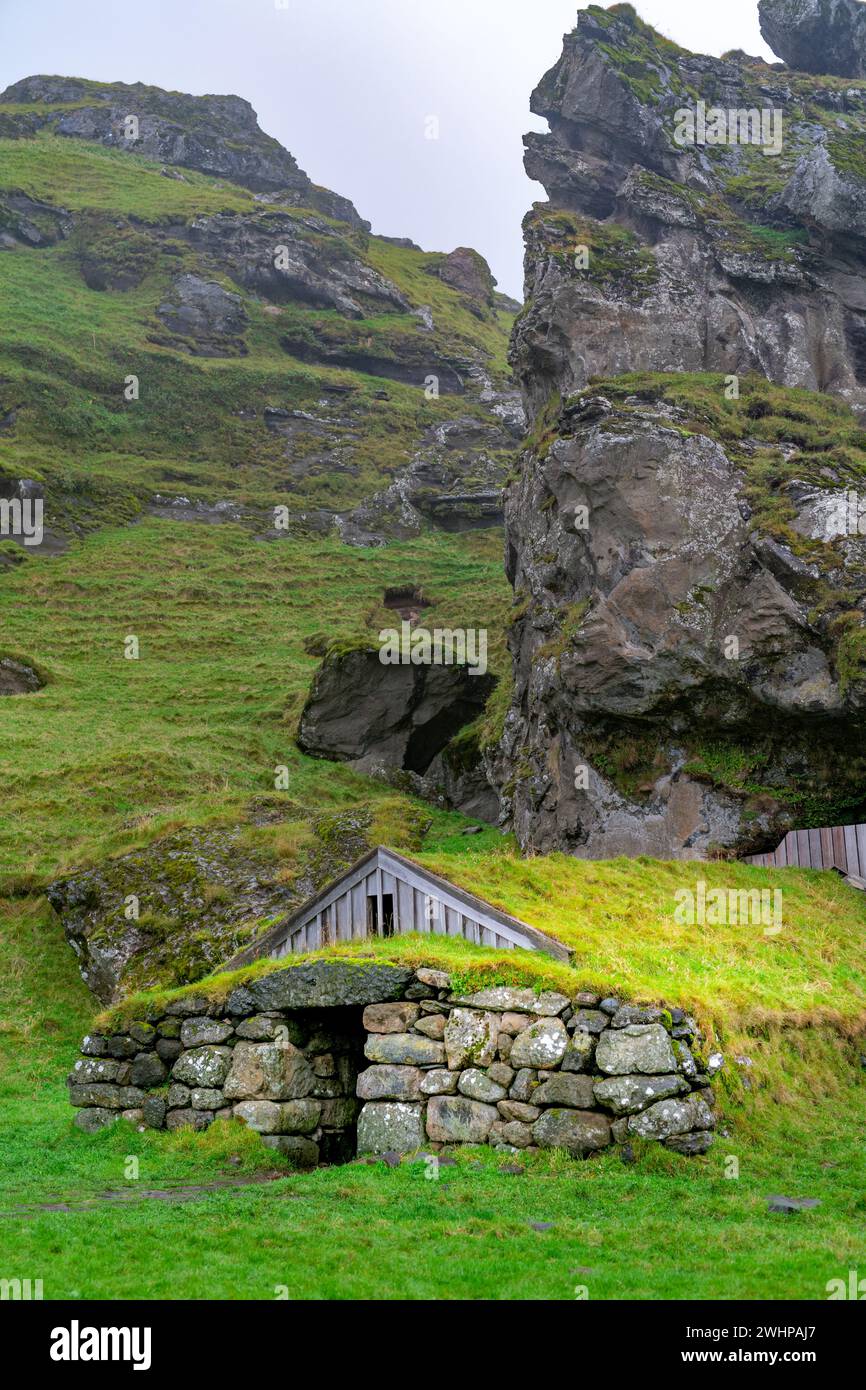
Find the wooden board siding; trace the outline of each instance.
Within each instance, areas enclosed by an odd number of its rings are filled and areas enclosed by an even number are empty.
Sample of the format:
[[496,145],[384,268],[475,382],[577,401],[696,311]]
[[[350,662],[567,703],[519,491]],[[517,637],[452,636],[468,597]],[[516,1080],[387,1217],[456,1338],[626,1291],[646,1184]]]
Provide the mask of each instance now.
[[383,897],[389,895],[394,905],[393,934],[421,933],[462,937],[473,944],[509,949],[539,950],[565,961],[571,957],[571,949],[391,850],[378,849],[345,873],[284,921],[227,963],[227,968],[235,968],[262,956],[282,957],[370,935],[370,898],[374,898],[380,936],[384,922]]
[[789,831],[775,851],[750,857],[743,861],[764,867],[794,867],[837,870],[847,877],[866,879],[866,824]]

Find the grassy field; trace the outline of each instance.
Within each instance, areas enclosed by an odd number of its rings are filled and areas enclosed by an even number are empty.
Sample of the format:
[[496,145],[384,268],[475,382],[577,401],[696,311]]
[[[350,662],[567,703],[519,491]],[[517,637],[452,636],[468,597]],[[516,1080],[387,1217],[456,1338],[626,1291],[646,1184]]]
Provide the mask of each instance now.
[[[0,1263],[5,1274],[43,1278],[47,1297],[272,1297],[285,1285],[293,1297],[573,1298],[585,1285],[591,1298],[822,1298],[828,1280],[866,1263],[866,1204],[862,1192],[864,974],[865,900],[830,875],[802,872],[774,876],[745,866],[521,860],[495,830],[467,841],[458,818],[426,809],[421,839],[407,799],[336,766],[302,758],[292,746],[292,722],[316,662],[303,651],[303,638],[322,631],[350,638],[375,620],[385,584],[423,581],[443,616],[473,611],[500,625],[510,599],[499,572],[498,537],[434,538],[363,554],[327,542],[257,545],[235,527],[188,527],[150,519],[130,529],[107,528],[50,562],[26,561],[0,584],[4,647],[32,658],[49,679],[43,693],[0,701],[7,897],[0,908],[0,1190]],[[493,1154],[466,1154],[431,1182],[422,1166],[354,1166],[171,1200],[136,1198],[143,1190],[226,1181],[272,1168],[273,1156],[237,1124],[200,1135],[140,1134],[124,1125],[90,1138],[74,1130],[63,1081],[95,1010],[41,889],[54,874],[155,839],[174,825],[234,818],[251,798],[271,790],[271,769],[285,760],[294,774],[287,798],[299,825],[315,809],[373,802],[381,810],[381,836],[576,948],[572,968],[416,939],[400,944],[407,958],[438,959],[468,979],[532,978],[690,1004],[727,1055],[752,1058],[750,1071],[728,1062],[719,1090],[725,1129],[706,1158],[692,1161],[647,1149],[630,1168],[611,1155],[581,1165],[547,1156],[524,1160],[525,1174],[507,1174]],[[776,938],[753,928],[676,929],[672,894],[700,877],[715,886],[784,886],[784,929]],[[820,1198],[820,1208],[789,1217],[768,1213],[765,1199],[774,1192]],[[130,630],[141,637],[141,661],[124,662],[121,644]],[[739,1179],[725,1177],[731,1155],[739,1161]],[[127,1194],[125,1202],[103,1200],[106,1190]],[[71,1211],[39,1209],[65,1200]]]
[[[189,249],[165,244],[168,223],[219,210],[253,211],[251,194],[191,173],[169,181],[149,162],[68,140],[0,141],[0,188],[18,188],[81,214],[99,245],[119,218],[119,254],[142,254],[142,280],[124,293],[88,289],[73,242],[0,254],[0,415],[17,408],[15,429],[3,435],[2,473],[42,480],[71,546],[51,560],[2,549],[16,564],[0,570],[0,652],[33,663],[46,681],[40,693],[0,699],[0,1277],[42,1278],[46,1298],[261,1298],[447,1298],[823,1298],[827,1281],[866,1263],[866,1202],[863,1185],[866,900],[829,875],[643,861],[584,864],[560,856],[524,861],[494,827],[467,839],[466,822],[338,765],[302,757],[293,732],[324,641],[356,641],[394,623],[382,601],[386,586],[422,585],[430,624],[487,628],[492,670],[502,675],[511,594],[503,574],[500,532],[431,533],[369,551],[303,535],[266,545],[237,525],[185,525],[149,517],[143,506],[154,491],[267,506],[349,506],[392,478],[430,425],[480,408],[464,397],[427,402],[417,390],[366,376],[298,363],[278,343],[287,328],[399,347],[405,315],[378,316],[347,327],[334,315],[290,307],[278,318],[250,299],[247,357],[207,361],[152,342],[155,306]],[[239,1124],[217,1124],[204,1134],[139,1132],[124,1123],[90,1137],[74,1128],[64,1081],[97,1008],[43,893],[52,879],[152,844],[184,826],[241,825],[287,880],[299,865],[315,816],[360,807],[369,815],[371,841],[392,844],[575,948],[571,965],[417,937],[372,948],[406,960],[442,961],[459,982],[517,981],[610,991],[689,1006],[728,1059],[717,1086],[723,1123],[714,1149],[696,1161],[638,1145],[632,1166],[612,1153],[582,1164],[555,1154],[526,1156],[516,1174],[493,1152],[464,1152],[433,1179],[422,1164],[354,1165],[211,1191],[194,1189],[272,1174],[275,1156]],[[495,376],[503,375],[508,316],[475,317],[454,291],[427,272],[437,259],[352,232],[354,250],[434,314],[437,350],[455,353],[479,343]],[[311,473],[287,492],[284,446],[259,425],[265,405],[309,409],[333,386],[350,386],[357,437],[352,470]],[[704,877],[712,887],[784,887],[784,929],[771,938],[755,927],[681,928],[673,919],[674,893]],[[767,1196],[817,1196],[821,1207],[789,1217],[767,1212]],[[280,805],[277,824],[252,825],[248,809],[261,798]],[[126,372],[141,375],[142,399],[133,410],[121,398]],[[289,790],[274,794],[274,769],[289,766]],[[139,660],[123,657],[128,636],[140,639]]]
[[[755,1090],[729,1088],[723,1097],[724,1131],[706,1158],[688,1161],[658,1148],[637,1146],[637,1163],[627,1167],[612,1153],[582,1164],[554,1154],[518,1159],[523,1173],[502,1172],[508,1162],[487,1150],[467,1151],[431,1179],[423,1164],[350,1166],[276,1178],[267,1184],[181,1196],[178,1187],[248,1176],[273,1165],[273,1157],[240,1124],[216,1125],[204,1135],[141,1133],[122,1123],[91,1138],[74,1130],[62,1080],[93,1009],[59,933],[37,904],[17,904],[4,910],[0,952],[3,1016],[23,1023],[0,1034],[4,1067],[0,1095],[0,1264],[5,1275],[43,1279],[46,1298],[275,1298],[313,1298],[664,1299],[823,1299],[828,1281],[866,1263],[866,1200],[862,1185],[862,1136],[866,1115],[866,1090],[838,1033],[825,1027],[756,1030],[748,1039]],[[821,1207],[789,1216],[769,1213],[766,1198],[775,1194],[818,1197]],[[175,1195],[175,1201],[143,1196],[153,1188]],[[41,1211],[39,1204],[60,1202],[72,1210]]]

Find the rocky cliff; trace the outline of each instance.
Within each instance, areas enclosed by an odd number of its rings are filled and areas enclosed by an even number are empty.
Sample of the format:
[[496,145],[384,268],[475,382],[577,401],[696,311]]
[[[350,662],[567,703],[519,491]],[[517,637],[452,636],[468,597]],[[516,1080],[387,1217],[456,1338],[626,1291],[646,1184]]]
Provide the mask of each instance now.
[[668,857],[739,853],[775,844],[787,827],[856,818],[866,803],[866,766],[856,752],[864,729],[863,614],[866,574],[860,495],[866,490],[866,326],[863,272],[866,240],[866,90],[840,78],[796,72],[736,53],[719,60],[687,53],[651,30],[628,5],[583,10],[558,62],[533,93],[532,108],[549,120],[550,134],[527,136],[526,168],[550,194],[525,220],[527,304],[512,337],[512,360],[531,420],[531,446],[507,495],[507,556],[516,604],[511,639],[516,684],[495,769],[505,809],[524,848],[596,856],[639,852]]

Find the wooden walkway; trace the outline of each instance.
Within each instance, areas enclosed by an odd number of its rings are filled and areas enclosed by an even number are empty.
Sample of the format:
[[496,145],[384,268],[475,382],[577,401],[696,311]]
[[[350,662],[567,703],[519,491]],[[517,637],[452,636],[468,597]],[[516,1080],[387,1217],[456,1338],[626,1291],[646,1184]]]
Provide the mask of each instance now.
[[743,861],[764,867],[796,867],[835,870],[839,872],[854,886],[866,892],[866,824],[790,831],[774,851],[750,857]]

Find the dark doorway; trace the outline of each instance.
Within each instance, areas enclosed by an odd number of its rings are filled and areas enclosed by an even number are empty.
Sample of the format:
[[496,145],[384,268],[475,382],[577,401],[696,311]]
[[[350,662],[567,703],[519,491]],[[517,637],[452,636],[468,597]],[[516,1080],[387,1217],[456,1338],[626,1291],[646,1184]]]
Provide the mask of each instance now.
[[382,919],[380,924],[379,915],[379,904],[377,895],[369,895],[367,901],[367,918],[368,934],[372,936],[392,937],[394,933],[394,905],[393,894],[381,894],[382,905]]
[[394,933],[394,907],[393,896],[390,894],[382,894],[382,910],[383,914],[382,929],[382,934],[384,938],[392,937]]

